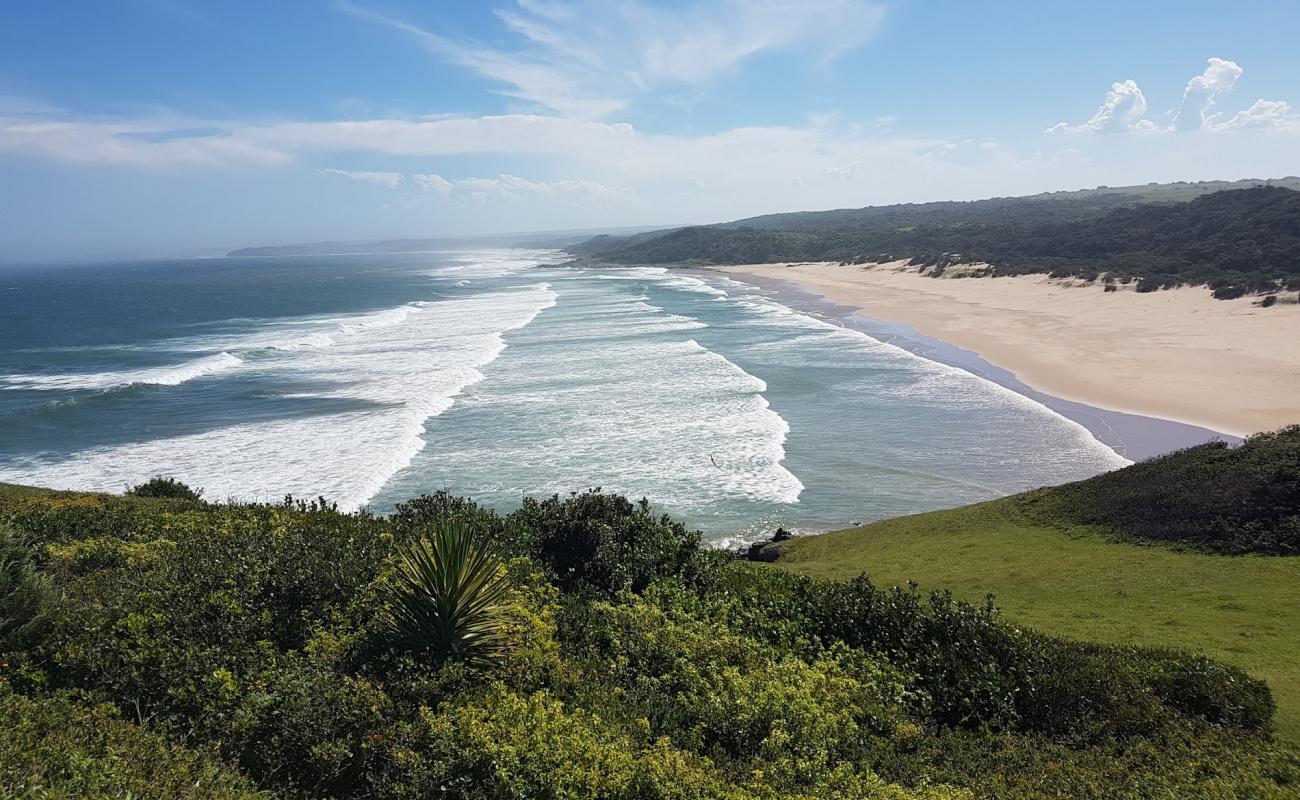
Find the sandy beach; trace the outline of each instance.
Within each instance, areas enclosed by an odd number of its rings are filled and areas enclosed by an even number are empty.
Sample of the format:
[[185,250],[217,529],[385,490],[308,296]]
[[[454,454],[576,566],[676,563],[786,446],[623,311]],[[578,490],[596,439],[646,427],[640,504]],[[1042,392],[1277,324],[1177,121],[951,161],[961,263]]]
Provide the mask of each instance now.
[[981,357],[1014,373],[1017,378],[1038,391],[1105,409],[1180,421],[1239,436],[1300,422],[1300,305],[1288,302],[1260,309],[1257,297],[1215,301],[1206,288],[1190,287],[1139,294],[1129,289],[1105,293],[1100,285],[1050,279],[1045,276],[931,278],[899,263],[866,266],[814,263],[748,265],[720,268],[741,280],[746,275],[782,280],[878,319],[905,323],[921,333],[978,353]]

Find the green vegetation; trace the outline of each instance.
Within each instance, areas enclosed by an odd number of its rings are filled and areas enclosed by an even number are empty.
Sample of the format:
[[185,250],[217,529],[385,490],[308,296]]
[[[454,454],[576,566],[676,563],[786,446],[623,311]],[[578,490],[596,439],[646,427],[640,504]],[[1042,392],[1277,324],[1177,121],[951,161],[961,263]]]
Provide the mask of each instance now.
[[477,664],[492,664],[505,646],[500,603],[510,590],[501,561],[492,554],[485,537],[477,537],[465,523],[440,524],[430,536],[413,542],[402,555],[397,569],[385,592],[387,604],[381,615],[393,640],[400,648],[428,655],[436,664],[458,659]]
[[155,476],[148,481],[131,488],[125,493],[129,496],[175,499],[197,501],[201,499],[202,491],[193,489],[172,477],[168,476]]
[[1222,554],[1300,555],[1300,424],[1277,432],[1252,436],[1242,447],[1232,448],[1221,442],[1194,447],[1090,479],[1037,492],[1027,497],[1024,505],[1036,518],[1094,526],[1133,539],[1167,542]]
[[36,569],[34,549],[28,541],[7,526],[0,525],[0,652],[19,650],[32,646],[42,637],[51,623],[55,602],[55,591],[49,578]]
[[848,579],[865,572],[886,586],[916,581],[926,587],[943,587],[972,602],[993,592],[1009,620],[1051,633],[1090,641],[1183,648],[1203,653],[1267,679],[1279,704],[1277,728],[1292,740],[1300,740],[1300,566],[1296,520],[1300,505],[1300,426],[1253,438],[1237,449],[1207,444],[1080,482],[962,508],[882,521],[847,531],[787,541],[779,567],[823,579]]
[[[5,644],[0,661],[0,797],[140,796],[332,798],[926,798],[1300,797],[1300,752],[1270,736],[1273,695],[1244,672],[1188,651],[1085,644],[1007,625],[990,605],[878,587],[865,578],[828,582],[737,560],[699,547],[698,536],[641,504],[597,492],[527,503],[504,517],[443,493],[413,500],[389,518],[341,513],[324,501],[239,506],[175,499],[0,489],[0,518],[22,537],[24,574],[41,574],[60,595],[42,636]],[[470,657],[463,647],[426,648],[429,613],[396,625],[395,607],[435,603],[474,596],[494,643],[491,659]]]
[[121,719],[111,705],[94,706],[64,693],[31,699],[0,687],[0,797],[51,800],[83,800],[93,798],[183,798],[187,800],[270,800],[271,794],[257,791],[251,780],[226,766],[209,750],[186,749],[141,725]]
[[684,228],[629,237],[598,237],[569,249],[577,254],[622,263],[750,263],[823,260],[860,263],[903,259],[938,271],[957,263],[988,263],[990,275],[1039,273],[1133,283],[1139,292],[1187,284],[1212,286],[1218,297],[1237,297],[1245,293],[1300,289],[1300,191],[1300,183],[1286,178],[1283,185],[1228,190],[1192,196],[1192,192],[1091,192],[1068,196],[1046,195],[955,203],[930,203],[759,217],[721,225]]

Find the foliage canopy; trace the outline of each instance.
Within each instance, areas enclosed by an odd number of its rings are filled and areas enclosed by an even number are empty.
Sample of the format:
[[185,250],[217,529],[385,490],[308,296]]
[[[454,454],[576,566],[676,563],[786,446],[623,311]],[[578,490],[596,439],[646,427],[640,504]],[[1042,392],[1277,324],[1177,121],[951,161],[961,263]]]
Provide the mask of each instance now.
[[[1300,796],[1300,755],[1268,734],[1273,702],[1266,686],[1237,670],[1186,652],[1082,644],[1012,627],[992,608],[859,580],[838,583],[795,576],[696,547],[696,535],[639,503],[597,492],[531,502],[505,517],[444,493],[412,500],[390,518],[340,513],[327,503],[252,504],[162,503],[146,498],[0,491],[0,516],[29,541],[34,568],[66,596],[47,635],[1,657],[0,797],[31,795],[45,786],[105,786],[119,794],[156,781],[160,789],[192,781],[191,797],[250,797],[254,787],[283,798],[703,798],[952,800],[956,798]],[[437,572],[475,575],[502,647],[492,659],[431,659],[418,648],[391,648],[393,600],[434,584]],[[52,756],[24,756],[28,749],[77,753],[78,774]],[[442,557],[457,542],[473,570],[452,570]],[[503,567],[484,557],[488,543],[508,561]]]

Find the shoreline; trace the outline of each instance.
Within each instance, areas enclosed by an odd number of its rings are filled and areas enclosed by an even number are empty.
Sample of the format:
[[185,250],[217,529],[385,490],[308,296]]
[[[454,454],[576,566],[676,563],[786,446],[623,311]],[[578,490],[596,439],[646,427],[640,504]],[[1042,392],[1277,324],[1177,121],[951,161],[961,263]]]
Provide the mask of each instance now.
[[[835,265],[798,265],[801,269],[783,264],[708,268],[704,271],[724,274],[772,292],[777,299],[801,311],[833,319],[849,327],[933,361],[964,370],[1016,392],[1083,426],[1096,438],[1132,462],[1215,439],[1236,443],[1241,437],[1210,425],[1178,419],[1173,415],[1123,409],[1040,388],[1012,368],[1016,359],[990,358],[961,337],[936,335],[922,328],[924,315],[908,314],[899,302],[891,305],[888,317],[873,302],[851,302],[848,290],[826,291],[821,282],[806,280],[807,271],[818,269],[862,269]],[[907,279],[940,283],[950,288],[959,282],[919,275],[913,269]],[[970,285],[975,281],[1002,281],[1006,278],[961,278],[959,285]],[[870,291],[873,287],[868,278],[859,285],[851,285],[846,289]],[[1209,292],[1204,293],[1208,303],[1232,302],[1209,299]],[[984,319],[1001,309],[988,309]],[[1300,421],[1300,410],[1294,416]]]

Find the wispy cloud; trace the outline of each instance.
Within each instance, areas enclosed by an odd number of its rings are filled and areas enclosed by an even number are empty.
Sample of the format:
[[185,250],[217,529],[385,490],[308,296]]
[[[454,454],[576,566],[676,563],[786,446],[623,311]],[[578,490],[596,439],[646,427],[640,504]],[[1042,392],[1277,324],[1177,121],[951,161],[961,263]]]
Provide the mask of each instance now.
[[395,190],[404,185],[410,185],[422,191],[442,196],[454,195],[481,198],[491,197],[500,198],[577,196],[597,197],[618,195],[622,192],[597,181],[582,179],[566,179],[555,181],[537,181],[510,174],[501,174],[491,177],[470,177],[450,180],[436,173],[411,173],[362,171],[328,168],[320,171],[324,174],[334,175]]
[[331,168],[322,170],[323,174],[337,175],[354,181],[367,183],[392,189],[398,187],[404,178],[401,173],[385,171],[361,171],[337,169]]
[[1100,106],[1088,121],[1077,124],[1062,122],[1047,129],[1049,133],[1087,132],[1152,132],[1197,131],[1220,132],[1249,128],[1300,133],[1300,118],[1285,101],[1258,100],[1247,109],[1229,117],[1213,110],[1219,98],[1233,90],[1245,70],[1234,61],[1211,56],[1203,73],[1191,78],[1185,86],[1181,106],[1175,114],[1171,125],[1161,126],[1148,118],[1148,103],[1138,84],[1133,79],[1114,83]]
[[135,167],[218,166],[237,164],[275,165],[291,161],[290,153],[233,134],[228,126],[209,122],[159,119],[109,120],[94,118],[79,118],[46,108],[36,114],[19,107],[7,105],[0,109],[0,151],[22,152],[69,163],[111,165]]
[[627,107],[634,98],[661,87],[699,84],[735,69],[746,60],[766,52],[808,52],[824,60],[865,43],[879,31],[886,13],[884,4],[862,0],[711,0],[687,8],[658,6],[629,0],[580,0],[570,3],[521,0],[513,7],[498,9],[496,15],[514,40],[515,47],[504,48],[434,30],[343,0],[337,5],[346,12],[409,35],[442,60],[464,67],[505,86],[502,93],[577,119],[599,119]]

